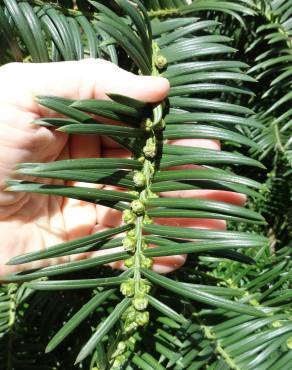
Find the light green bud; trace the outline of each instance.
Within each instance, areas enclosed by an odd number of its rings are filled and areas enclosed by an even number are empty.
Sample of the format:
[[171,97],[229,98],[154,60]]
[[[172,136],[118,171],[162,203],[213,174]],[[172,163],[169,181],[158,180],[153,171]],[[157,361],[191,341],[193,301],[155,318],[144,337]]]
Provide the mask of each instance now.
[[135,321],[131,322],[127,322],[127,320],[124,326],[124,329],[126,333],[127,333],[137,330],[138,326],[138,325]]
[[156,141],[153,137],[147,139],[146,144],[143,148],[143,152],[146,157],[150,158],[154,158],[157,152],[157,148]]
[[127,297],[130,297],[134,295],[134,283],[133,279],[128,279],[128,280],[122,283],[120,287],[120,290],[123,295]]
[[159,198],[159,196],[155,193],[150,190],[148,192],[148,199],[151,198]]
[[288,348],[288,349],[292,349],[292,337],[289,337],[286,342],[286,344]]
[[129,258],[124,261],[124,265],[129,268],[133,267],[135,262],[134,257],[131,257]]
[[148,324],[149,320],[149,312],[145,311],[143,312],[139,312],[136,317],[136,323],[140,326],[144,326]]
[[130,346],[134,346],[135,345],[137,341],[135,337],[134,336],[130,336],[127,341],[127,344]]
[[126,320],[131,321],[135,321],[136,313],[136,311],[134,307],[132,306],[130,306],[127,311]]
[[258,303],[257,299],[253,298],[255,299],[252,299],[249,301],[251,305],[257,306],[258,304],[259,306],[259,301]]
[[134,229],[132,229],[130,230],[125,234],[129,237],[132,238],[136,236],[136,230]]
[[144,255],[141,259],[141,267],[144,268],[149,269],[151,268],[153,264],[153,260],[150,258],[144,257]]
[[272,326],[276,328],[282,327],[282,323],[279,321],[277,320],[272,322]]
[[146,213],[143,218],[143,224],[153,224],[153,221]]
[[137,159],[140,163],[144,163],[145,161],[145,157],[144,156],[141,156]]
[[127,361],[127,357],[124,355],[122,354],[117,357],[116,358],[114,361],[112,367],[111,365],[111,370],[122,370],[126,361]]
[[146,185],[146,178],[144,174],[142,173],[144,172],[139,171],[135,171],[133,177],[133,179],[135,186],[140,187],[142,187]]
[[155,64],[158,69],[162,69],[167,67],[168,62],[166,58],[162,55],[158,55],[156,58]]
[[151,162],[148,166],[148,170],[151,175],[153,175],[155,172],[155,167]]
[[136,297],[135,297],[133,301],[133,304],[136,310],[141,311],[146,309],[148,305],[148,299],[141,295]]
[[122,218],[124,223],[129,224],[135,224],[136,222],[136,214],[135,214],[129,209],[127,209],[123,211]]
[[118,344],[116,349],[112,355],[112,358],[116,357],[120,355],[126,351],[127,347],[126,343],[124,341],[120,341]]
[[143,237],[142,240],[141,246],[142,250],[143,251],[148,248],[148,245],[145,241]]
[[130,237],[125,237],[122,242],[123,248],[127,251],[134,252],[136,247],[136,242],[137,242],[136,238]]
[[126,309],[126,310],[122,315],[122,320],[125,321],[127,320],[130,321],[135,319],[136,311],[134,307],[132,306],[131,306]]
[[139,289],[140,293],[148,294],[150,292],[151,288],[150,282],[149,281],[145,279],[141,279],[139,283]]
[[134,200],[133,202],[132,200],[131,207],[132,211],[136,214],[139,215],[143,214],[145,211],[145,207],[143,203],[139,200]]
[[141,127],[143,129],[148,132],[150,132],[151,131],[153,126],[153,121],[152,123],[151,119],[147,118],[146,120],[142,122]]
[[155,42],[152,43],[152,48],[153,54],[157,54],[158,53],[160,49],[157,43]]

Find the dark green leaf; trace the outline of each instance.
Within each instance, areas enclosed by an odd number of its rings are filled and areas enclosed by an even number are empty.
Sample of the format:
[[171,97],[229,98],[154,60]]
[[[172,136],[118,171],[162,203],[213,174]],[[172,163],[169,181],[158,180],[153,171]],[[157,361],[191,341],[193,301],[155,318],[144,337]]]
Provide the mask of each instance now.
[[99,115],[100,116],[115,120],[122,120],[127,123],[128,121],[133,122],[132,118],[136,119],[138,124],[140,119],[145,115],[145,111],[136,109],[113,101],[101,100],[89,99],[87,100],[80,100],[73,103],[71,107],[87,112]]
[[[201,210],[213,212],[218,212],[222,214],[232,215],[249,219],[263,221],[264,219],[261,215],[253,211],[239,206],[233,205],[229,203],[211,200],[204,199],[184,198],[151,198],[146,201],[146,205],[150,207],[165,207],[183,209]],[[157,209],[153,209],[154,212]]]
[[220,2],[212,0],[198,0],[196,2],[182,8],[181,10],[183,14],[187,14],[191,12],[198,11],[206,10],[210,10],[214,11],[215,10],[219,11],[232,10],[236,12],[245,14],[254,15],[254,11],[250,8],[246,6],[244,6],[238,3],[234,3],[231,1],[220,1]]
[[[194,164],[205,164],[203,165],[212,164],[227,164],[242,165],[253,166],[261,168],[265,168],[260,162],[254,159],[236,153],[232,153],[224,151],[220,151],[211,149],[199,148],[192,148],[187,152],[181,151],[181,156],[175,155],[172,151],[171,145],[167,146],[167,151],[163,156],[160,162],[160,169],[165,169],[171,167],[183,165]],[[179,146],[176,147],[179,149]]]
[[101,190],[90,188],[74,186],[58,185],[48,185],[40,183],[13,180],[7,181],[8,186],[5,191],[25,192],[45,194],[51,195],[55,195],[97,203],[101,201],[117,202],[124,201],[128,202],[137,198],[132,194],[126,193],[122,193],[118,191],[108,190]]
[[172,87],[186,84],[190,83],[194,83],[199,81],[222,80],[240,81],[255,82],[255,80],[247,74],[235,72],[225,72],[220,71],[216,72],[212,72],[208,71],[209,72],[200,72],[174,77],[170,79],[170,83]]
[[248,108],[239,105],[213,100],[207,99],[189,98],[183,97],[185,98],[174,97],[169,99],[170,106],[175,107],[191,109],[199,109],[216,110],[225,112],[229,112],[237,114],[253,114],[254,112]]
[[46,15],[50,18],[51,22],[55,27],[55,33],[57,33],[61,40],[62,46],[59,41],[60,50],[64,56],[66,60],[75,60],[75,54],[73,36],[69,27],[67,23],[66,17],[64,16],[62,12],[57,11],[54,7],[49,4],[43,6],[42,9]]
[[199,169],[193,170],[187,169],[189,170],[176,170],[162,171],[158,171],[154,177],[154,182],[169,181],[174,181],[198,179],[205,180],[223,180],[224,182],[228,182],[250,186],[256,188],[261,188],[261,184],[253,180],[224,171],[206,169]]
[[64,253],[58,254],[58,258],[59,257],[67,255],[77,254],[87,252],[96,251],[101,250],[114,248],[122,246],[122,242],[123,238],[121,237],[117,237],[108,239],[105,240],[97,243],[93,242],[85,246],[79,247],[70,251]]
[[[98,23],[99,27],[104,28],[105,31],[110,35],[124,48],[128,51],[130,55],[137,56],[140,64],[146,67],[150,72],[151,60],[151,54],[149,48],[149,43],[147,42],[148,49],[142,44],[140,38],[138,38],[131,28],[127,25],[123,18],[119,16],[112,11],[108,8],[101,4],[94,1],[90,1],[91,4],[100,11],[98,17],[101,22],[102,23]],[[136,16],[140,16],[138,12],[136,12]],[[128,9],[129,11],[129,6],[125,5]],[[146,54],[146,49],[148,52]],[[131,11],[133,12],[133,8]]]
[[143,109],[147,107],[148,103],[138,100],[122,95],[118,94],[107,93],[107,96],[113,100],[114,101],[123,105],[134,108],[136,110]]
[[28,167],[17,170],[16,173],[30,176],[48,178],[65,180],[72,181],[77,181],[89,183],[112,185],[123,187],[127,189],[134,189],[135,185],[131,178],[131,172],[119,170],[118,171],[114,170],[84,170],[78,169],[70,170],[46,171],[38,172]]
[[152,366],[151,370],[152,369],[159,370],[165,370],[165,367],[164,367],[156,360],[155,359],[151,354],[147,353],[143,353],[141,356],[141,359],[145,361],[148,364]]
[[124,232],[131,229],[133,227],[130,225],[125,225],[118,227],[103,231],[87,236],[77,239],[58,244],[47,249],[42,251],[29,253],[19,256],[13,258],[6,264],[13,265],[27,263],[33,261],[52,257],[57,256],[66,252],[74,250],[78,248],[86,246],[89,244],[96,243],[104,240],[111,236]]
[[76,20],[72,17],[68,17],[67,20],[69,27],[70,28],[74,44],[76,59],[79,60],[83,59],[84,55],[84,53],[81,35],[80,32],[80,27]]
[[158,182],[151,185],[151,190],[155,192],[164,192],[182,190],[209,189],[218,190],[233,191],[244,194],[248,195],[257,199],[263,198],[261,194],[243,185],[232,184],[222,181],[217,181],[211,180],[213,181],[195,180],[185,180],[183,181],[170,181]]
[[[193,125],[189,125],[180,124],[176,125],[167,126],[163,133],[163,137],[166,139],[196,138],[208,138],[213,139],[226,140],[245,145],[252,147],[259,147],[256,143],[244,136],[236,132],[213,126],[209,125],[198,125],[200,124]],[[163,148],[170,150],[170,145],[164,144]],[[173,147],[172,152],[174,152],[175,148],[178,149],[176,145],[172,145]],[[182,147],[182,151],[186,148]]]
[[3,281],[7,281],[11,282],[18,281],[27,281],[43,277],[60,275],[73,272],[91,268],[124,259],[128,258],[130,256],[125,252],[118,252],[116,253],[108,254],[95,257],[84,260],[73,262],[64,263],[59,265],[46,267],[39,270],[38,271],[25,274],[14,274],[8,275],[4,277]]
[[[207,240],[216,240],[221,243],[221,239],[223,244],[226,239],[233,239],[233,246],[238,248],[243,245],[254,246],[260,246],[267,243],[267,239],[265,237],[254,234],[250,234],[242,232],[238,232],[215,230],[210,230],[195,228],[197,229],[187,228],[183,228],[168,226],[157,225],[153,224],[154,225],[144,225],[144,231],[148,233],[152,233],[163,237],[177,239],[175,244],[170,247],[178,247],[177,243],[180,244],[180,239],[182,243],[186,241],[183,239],[205,239],[207,244]],[[146,240],[149,242],[160,245],[168,245],[169,241],[164,239],[158,238],[151,236],[151,242],[150,240],[150,236],[146,236]],[[192,241],[190,245],[186,245],[186,247],[198,247],[199,249],[199,244],[195,243]],[[144,253],[149,254],[156,253],[155,250],[147,251]],[[203,244],[202,248],[204,248],[205,242],[204,240]],[[207,245],[213,245],[211,241]],[[225,244],[229,246],[229,243]],[[236,241],[234,244],[234,239]]]
[[95,347],[97,343],[101,341],[103,337],[104,337],[120,318],[123,313],[129,306],[132,300],[128,298],[124,298],[115,308],[109,316],[100,324],[95,332],[88,342],[84,346],[81,350],[76,360],[76,364],[80,362],[84,359],[90,354],[91,354]]
[[240,222],[258,224],[267,224],[263,221],[256,221],[252,219],[247,219],[220,213],[215,213],[203,211],[197,211],[182,209],[161,208],[158,208],[147,211],[148,216],[152,217],[165,218],[197,218],[216,219],[236,222]]
[[[166,59],[169,63],[178,62],[195,57],[199,57],[203,56],[227,53],[234,53],[235,49],[226,45],[216,44],[219,40],[214,35],[212,38],[214,38],[214,42],[212,44],[210,35],[210,42],[205,41],[202,37],[209,37],[207,36],[201,36],[202,40],[197,40],[194,42],[187,41],[178,43],[168,47],[162,49],[161,53]],[[226,40],[221,39],[223,41],[227,41],[227,37]],[[223,37],[221,35],[220,39]]]
[[171,97],[174,96],[191,95],[195,94],[214,93],[232,93],[250,95],[254,95],[251,91],[241,88],[226,85],[211,83],[198,83],[196,84],[191,84],[174,87],[171,88],[168,95]]
[[[242,248],[251,248],[258,247],[264,244],[263,241],[252,239],[235,239],[233,235],[229,236],[234,239],[227,240],[223,239],[213,241],[209,240],[201,242],[174,242],[167,239],[160,238],[153,236],[146,236],[145,239],[147,242],[152,243],[159,245],[159,247],[147,249],[144,253],[146,256],[153,257],[168,256],[180,254],[200,253],[204,252],[208,253],[214,251],[216,252],[221,251],[225,252],[229,249]],[[203,238],[201,232],[200,239],[208,239],[208,232]],[[173,235],[169,235],[169,237],[174,237]]]
[[28,22],[32,31],[32,34],[35,40],[35,46],[37,50],[39,57],[39,61],[43,62],[47,62],[49,61],[49,57],[46,43],[44,35],[42,30],[41,23],[39,19],[36,15],[33,9],[30,5],[29,3],[21,2],[20,4],[19,2],[19,7],[22,11]]
[[167,69],[162,75],[168,78],[175,77],[186,74],[195,72],[214,70],[214,71],[221,70],[236,70],[239,68],[245,68],[249,65],[239,61],[235,61],[227,60],[225,61],[198,61],[174,64],[170,65]]
[[19,46],[13,31],[12,25],[9,22],[4,12],[0,6],[0,21],[1,31],[0,35],[3,34],[5,39],[9,45],[10,48],[14,58],[17,61],[22,61],[22,55],[21,50]]
[[123,281],[127,280],[132,273],[131,271],[126,271],[126,272],[117,277],[111,277],[92,279],[65,280],[60,280],[52,281],[54,280],[44,281],[39,281],[28,283],[27,286],[28,288],[36,290],[43,290],[47,291],[58,290],[87,289],[99,287],[104,286],[104,287],[120,285]]
[[220,296],[229,296],[233,297],[240,296],[244,295],[245,293],[243,289],[233,288],[229,288],[218,286],[212,286],[208,285],[200,284],[183,283],[183,284],[191,289],[193,288],[196,289],[200,289],[205,292],[213,294],[216,294]]
[[157,42],[160,47],[169,44],[178,39],[201,29],[213,27],[218,25],[221,23],[211,20],[207,20],[205,21],[201,21],[192,23],[176,30],[168,34],[161,37],[157,40]]
[[79,159],[69,159],[46,163],[22,163],[16,166],[21,169],[29,169],[35,172],[68,170],[77,169],[81,170],[98,169],[105,169],[103,170],[112,169],[140,169],[142,165],[140,162],[134,159],[116,158],[83,158]]
[[173,114],[171,113],[166,116],[166,124],[190,123],[203,122],[215,122],[225,124],[237,125],[241,125],[260,128],[263,126],[253,118],[248,118],[240,117],[232,115],[215,113],[185,113]]
[[[43,119],[39,119],[32,121],[32,123],[47,127],[55,126],[57,127],[61,127],[67,125],[69,126],[79,124],[79,122],[74,120],[67,119],[61,118],[45,118]],[[123,136],[111,136],[111,138],[122,146],[131,151],[133,151],[134,147],[133,139],[128,139],[130,138],[126,135],[121,135]],[[94,120],[93,119],[92,123],[99,123],[98,121]],[[114,130],[110,129],[109,129],[111,133]],[[106,127],[105,130],[107,129]]]
[[147,298],[149,302],[149,304],[155,308],[163,314],[167,316],[175,321],[179,323],[184,324],[188,322],[186,318],[183,317],[183,315],[179,314],[176,312],[171,308],[162,302],[155,298],[150,295],[147,295]]
[[41,60],[38,54],[39,46],[36,46],[36,40],[26,19],[21,9],[18,4],[15,0],[4,0],[4,4],[5,4],[17,28],[28,50],[32,57],[33,61],[38,62]]
[[153,367],[141,358],[136,355],[135,355],[132,360],[132,363],[136,365],[137,365],[138,368],[142,370],[153,370]]
[[161,34],[172,31],[196,22],[200,18],[190,17],[185,18],[181,17],[178,17],[180,18],[169,19],[161,22],[156,18],[151,22],[153,33],[154,36],[158,36]]
[[56,61],[60,61],[61,57],[65,60],[71,60],[72,56],[72,53],[68,54],[68,51],[65,46],[62,39],[57,27],[50,16],[48,15],[46,10],[48,6],[45,5],[44,7],[40,7],[37,12],[37,15],[40,19],[43,27],[47,34],[49,39],[52,40],[52,54],[51,59],[56,62]]
[[[131,3],[124,0],[116,0],[116,1],[119,5],[125,12],[128,15],[135,25],[137,29],[139,35],[143,44],[143,46],[149,59],[151,65],[152,55],[151,35],[148,35],[148,31],[147,24],[145,26],[145,20],[140,13],[136,7],[131,4]],[[140,6],[143,4],[139,4]],[[148,16],[145,17],[148,18]]]
[[147,59],[145,60],[143,57],[131,42],[126,38],[124,34],[120,33],[112,24],[108,24],[108,20],[106,17],[106,22],[101,21],[97,22],[97,26],[106,32],[116,40],[125,50],[131,57],[138,67],[139,67],[143,74],[150,74],[150,68],[148,64]]
[[197,229],[189,228],[177,227],[160,225],[150,224],[146,224],[143,226],[143,230],[148,233],[152,233],[157,235],[164,236],[170,238],[176,238],[199,239],[232,239],[240,241],[255,241],[260,244],[268,242],[265,237],[255,234],[240,232],[231,231],[213,230],[202,229],[196,228]]
[[143,269],[142,274],[152,282],[161,286],[175,293],[196,301],[213,306],[222,308],[240,313],[258,317],[263,317],[267,315],[264,312],[254,307],[232,301],[216,296],[212,294],[206,293],[198,289],[190,289],[181,283],[172,280],[148,270]]
[[50,352],[56,348],[68,335],[72,333],[75,328],[83,321],[101,304],[108,298],[113,294],[114,290],[112,289],[107,291],[97,294],[77,312],[71,317],[69,321],[67,321],[65,325],[57,332],[47,345],[46,349],[46,353]]
[[68,101],[69,104],[65,104],[64,101],[54,97],[43,96],[39,96],[35,99],[39,104],[44,106],[57,112],[58,113],[65,115],[79,122],[89,122],[96,123],[96,120],[95,120],[89,115],[69,106],[70,105],[72,101]]
[[64,132],[72,134],[95,134],[111,136],[114,140],[116,137],[141,137],[145,136],[145,132],[140,129],[138,129],[127,127],[114,125],[94,124],[71,124],[73,125],[68,125],[60,127],[58,131]]
[[88,43],[89,55],[91,58],[95,58],[100,55],[99,54],[99,50],[97,42],[97,37],[95,32],[93,28],[90,23],[85,16],[81,15],[80,15],[76,17],[75,18],[82,28],[87,38]]

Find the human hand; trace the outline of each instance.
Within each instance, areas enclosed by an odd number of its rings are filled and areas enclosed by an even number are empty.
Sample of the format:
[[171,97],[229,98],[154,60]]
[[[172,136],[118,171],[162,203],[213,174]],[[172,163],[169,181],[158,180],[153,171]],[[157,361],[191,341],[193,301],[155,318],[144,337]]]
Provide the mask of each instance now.
[[[37,104],[33,98],[37,95],[54,95],[74,99],[106,99],[106,93],[113,93],[125,95],[149,102],[156,102],[164,99],[167,94],[169,87],[167,80],[161,78],[138,76],[125,71],[107,61],[87,59],[83,61],[40,64],[11,63],[0,68],[0,230],[2,241],[0,248],[0,276],[8,273],[41,267],[71,260],[85,258],[102,252],[94,252],[57,258],[16,266],[5,266],[6,261],[17,255],[44,249],[56,244],[69,240],[82,237],[109,227],[117,226],[121,221],[120,212],[102,206],[67,198],[34,194],[5,192],[5,181],[13,176],[16,164],[22,162],[46,162],[61,159],[95,157],[128,157],[129,153],[108,139],[94,136],[69,135],[30,123],[37,118],[55,116],[55,113]],[[196,190],[189,192],[171,193],[167,196],[190,196],[216,199],[241,205],[244,201],[244,197],[230,192],[201,190]],[[218,220],[161,219],[157,222],[189,227],[224,228],[225,222]],[[182,265],[185,260],[185,255],[155,258],[154,270],[161,273],[170,271]],[[175,140],[176,144],[207,147],[219,150],[219,143],[211,140]],[[112,263],[113,268],[121,268],[121,262]],[[46,183],[63,183],[58,180],[47,180]],[[110,188],[100,185],[93,185],[98,188]],[[79,187],[86,184],[78,183]]]

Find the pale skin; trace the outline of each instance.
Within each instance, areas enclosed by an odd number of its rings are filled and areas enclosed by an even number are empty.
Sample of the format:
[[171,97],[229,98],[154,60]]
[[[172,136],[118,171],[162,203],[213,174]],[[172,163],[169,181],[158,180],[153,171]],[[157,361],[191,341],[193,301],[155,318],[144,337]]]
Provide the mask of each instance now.
[[[149,102],[157,102],[166,98],[169,88],[169,83],[165,78],[139,76],[129,73],[106,61],[89,59],[84,61],[41,64],[13,63],[0,67],[0,233],[1,237],[0,252],[0,277],[13,272],[42,267],[72,260],[87,258],[100,252],[92,252],[84,254],[52,259],[16,266],[6,266],[6,262],[16,255],[41,250],[65,241],[82,237],[121,224],[121,216],[119,212],[97,205],[76,200],[59,197],[5,191],[7,179],[15,178],[14,170],[18,162],[46,162],[59,159],[95,157],[128,157],[129,153],[110,140],[103,137],[91,136],[68,135],[44,127],[40,127],[31,123],[34,119],[56,115],[55,113],[38,105],[33,98],[37,95],[54,95],[74,99],[108,99],[105,93],[116,93]],[[161,196],[198,197],[224,201],[239,205],[243,204],[246,198],[242,195],[224,191],[206,190],[185,191],[165,193]],[[195,219],[160,219],[155,221],[163,224],[205,228],[224,229],[226,224],[220,220]],[[153,269],[160,273],[166,273],[179,267],[185,262],[186,256],[181,255],[155,259]],[[175,140],[175,144],[205,147],[220,150],[219,142],[208,140]],[[69,185],[92,186],[99,188],[111,188],[108,186],[84,184],[74,182]],[[113,268],[122,268],[122,261],[111,264]]]

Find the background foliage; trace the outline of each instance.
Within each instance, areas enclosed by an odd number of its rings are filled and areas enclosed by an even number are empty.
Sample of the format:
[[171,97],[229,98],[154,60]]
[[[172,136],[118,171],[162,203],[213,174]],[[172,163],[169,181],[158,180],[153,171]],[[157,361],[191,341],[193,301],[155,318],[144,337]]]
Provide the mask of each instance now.
[[[292,356],[291,291],[291,252],[292,186],[291,93],[292,4],[291,0],[243,0],[239,1],[197,0],[188,5],[184,0],[163,0],[143,1],[152,25],[153,36],[160,49],[158,56],[150,53],[149,33],[145,32],[146,18],[141,29],[133,24],[133,14],[122,7],[124,1],[58,1],[54,2],[3,0],[0,6],[0,59],[2,64],[12,61],[39,62],[101,57],[109,60],[135,72],[151,73],[153,56],[155,62],[160,55],[168,60],[168,69],[156,69],[170,80],[169,110],[166,115],[165,138],[194,137],[209,134],[211,138],[217,137],[223,140],[223,152],[221,160],[208,152],[185,152],[182,163],[200,163],[198,158],[207,158],[205,165],[209,166],[211,173],[214,165],[227,176],[232,169],[238,177],[238,182],[213,181],[207,178],[205,183],[198,181],[172,181],[173,188],[207,187],[228,188],[249,194],[249,209],[261,213],[268,223],[263,223],[255,214],[237,210],[234,219],[228,219],[229,230],[248,233],[252,248],[246,248],[246,237],[240,245],[240,234],[234,234],[235,251],[224,247],[218,252],[206,249],[199,253],[191,254],[183,268],[169,276],[172,290],[165,289],[163,279],[154,284],[153,295],[164,303],[166,307],[152,300],[160,309],[151,309],[151,323],[134,334],[135,346],[128,342],[123,366],[128,369],[257,369],[290,369]],[[34,290],[43,288],[37,283],[11,283],[0,286],[0,369],[107,369],[114,351],[111,345],[120,334],[117,325],[100,341],[94,352],[77,366],[73,365],[77,355],[100,321],[107,318],[121,299],[117,290],[105,304],[94,309],[64,341],[50,353],[44,353],[47,344],[66,322],[92,298],[97,290]],[[75,115],[69,102],[40,98],[40,103],[65,112],[73,121],[82,122],[82,116],[76,112],[90,111],[90,105],[83,106],[75,102]],[[65,279],[77,280],[119,276],[116,271],[99,266],[94,269],[69,272]],[[181,282],[192,284],[193,291],[204,292],[227,299],[225,306],[212,299],[205,301],[172,291]],[[257,307],[267,315],[260,317],[237,311],[235,303],[244,303],[246,307]],[[23,165],[22,173],[52,176],[48,167],[35,169]],[[129,102],[125,102],[119,118],[129,121]],[[133,186],[133,179],[127,175],[122,179],[126,188]],[[114,108],[103,106],[105,118],[115,113]],[[250,187],[259,183],[263,184],[258,197]],[[97,4],[104,4],[122,19],[118,21],[109,11]],[[37,190],[32,187],[24,189],[22,184],[13,184],[16,190]],[[164,184],[161,180],[156,183],[155,191],[162,191]],[[168,152],[165,159],[173,163],[175,153]],[[122,22],[122,37],[114,30],[117,26]],[[65,123],[44,121],[40,123],[60,126]],[[259,164],[251,159],[262,161],[267,169],[261,169]],[[191,134],[189,122],[196,121]],[[103,124],[103,133],[110,135]],[[268,244],[262,241],[268,235]],[[67,176],[75,176],[72,170]],[[152,209],[161,213],[161,208]],[[111,171],[108,162],[106,170]],[[39,255],[30,258],[44,258]]]

